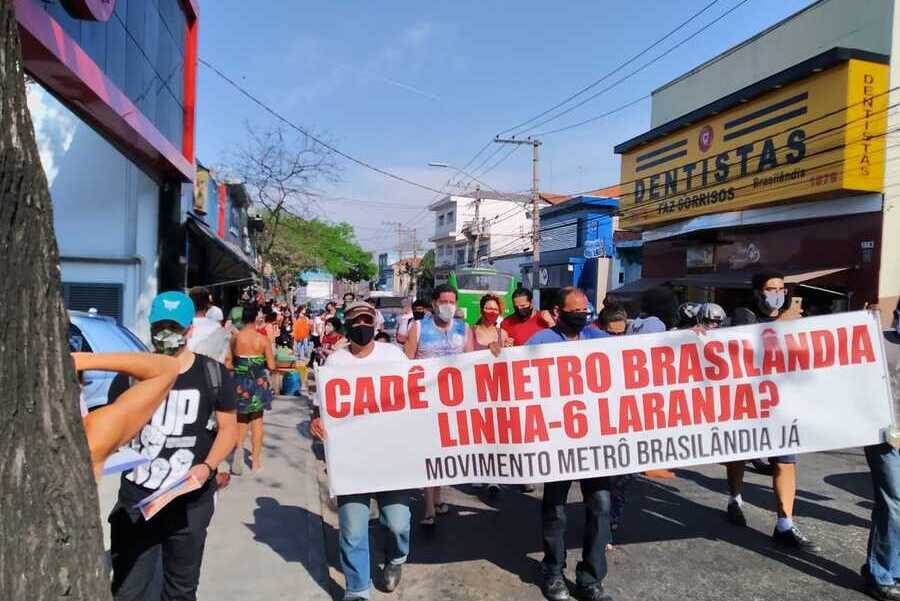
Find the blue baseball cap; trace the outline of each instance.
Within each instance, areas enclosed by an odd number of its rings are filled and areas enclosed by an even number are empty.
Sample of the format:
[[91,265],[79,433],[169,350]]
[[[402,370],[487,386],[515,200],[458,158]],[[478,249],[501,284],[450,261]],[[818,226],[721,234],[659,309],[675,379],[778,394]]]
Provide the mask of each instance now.
[[152,303],[149,316],[149,321],[151,325],[161,321],[172,321],[178,324],[185,329],[192,324],[195,313],[195,307],[190,297],[182,292],[176,291],[167,291],[156,296]]

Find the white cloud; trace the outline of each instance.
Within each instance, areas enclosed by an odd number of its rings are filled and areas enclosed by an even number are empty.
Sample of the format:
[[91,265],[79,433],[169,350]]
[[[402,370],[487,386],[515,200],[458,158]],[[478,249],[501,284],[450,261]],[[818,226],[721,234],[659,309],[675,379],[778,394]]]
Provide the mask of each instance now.
[[75,117],[57,101],[37,84],[28,84],[27,89],[27,101],[35,131],[41,162],[44,168],[48,183],[51,188],[59,170],[56,158],[65,154],[71,146],[78,123]]

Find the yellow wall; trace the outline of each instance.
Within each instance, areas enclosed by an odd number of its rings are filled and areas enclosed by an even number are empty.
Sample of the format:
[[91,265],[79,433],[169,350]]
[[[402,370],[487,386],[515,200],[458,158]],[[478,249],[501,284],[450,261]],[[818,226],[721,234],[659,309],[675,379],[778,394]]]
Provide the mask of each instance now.
[[839,192],[870,192],[882,190],[884,171],[884,135],[886,124],[888,66],[854,59],[759,97],[648,144],[635,148],[622,156],[621,189],[622,227],[639,229],[659,223],[778,202],[832,196]]

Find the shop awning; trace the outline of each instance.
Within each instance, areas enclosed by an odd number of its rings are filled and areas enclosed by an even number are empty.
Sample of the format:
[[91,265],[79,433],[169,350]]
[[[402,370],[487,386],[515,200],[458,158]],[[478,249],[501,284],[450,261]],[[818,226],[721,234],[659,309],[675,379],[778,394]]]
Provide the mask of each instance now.
[[[749,271],[739,271],[734,272],[715,272],[699,274],[691,274],[670,280],[675,285],[703,288],[716,288],[749,289],[752,285],[752,278],[755,272]],[[785,275],[785,283],[810,287],[837,294],[843,294],[828,289],[811,286],[810,283],[825,277],[848,270],[847,266],[817,270],[781,270]]]
[[672,281],[673,278],[653,276],[647,276],[625,284],[617,288],[608,291],[607,295],[613,295],[624,296],[641,293],[655,287],[660,286]]
[[203,266],[203,275],[201,284],[208,287],[241,282],[250,279],[259,272],[242,251],[235,245],[220,238],[203,223],[190,215],[186,223],[189,233],[193,234],[196,240],[205,247],[206,265]]

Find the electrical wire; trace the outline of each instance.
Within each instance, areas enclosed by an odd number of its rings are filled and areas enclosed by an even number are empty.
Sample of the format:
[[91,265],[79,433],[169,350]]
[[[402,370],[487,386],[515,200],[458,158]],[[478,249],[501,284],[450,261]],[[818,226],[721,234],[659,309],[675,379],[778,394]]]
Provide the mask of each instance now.
[[639,58],[682,29],[709,9],[720,0],[713,0],[669,32],[612,70],[593,82],[574,93],[555,105],[533,117],[525,121],[514,126],[501,131],[498,135],[503,135],[509,132],[518,130],[532,122],[541,118],[595,87]]
[[351,155],[324,141],[288,119],[254,95],[203,58],[199,58],[198,62],[212,71],[247,98],[281,122],[327,149],[349,161],[384,176],[421,189],[442,194],[441,190],[415,181],[387,170],[378,167],[366,161]]
[[663,53],[652,59],[613,83],[579,102],[554,115],[543,120],[521,131],[517,132],[517,135],[521,135],[538,128],[559,118],[582,106],[587,103],[621,84],[640,72],[664,58],[714,25],[750,1],[748,0],[741,0],[740,2],[686,38],[676,44]]

